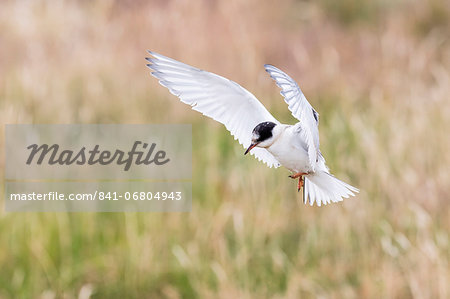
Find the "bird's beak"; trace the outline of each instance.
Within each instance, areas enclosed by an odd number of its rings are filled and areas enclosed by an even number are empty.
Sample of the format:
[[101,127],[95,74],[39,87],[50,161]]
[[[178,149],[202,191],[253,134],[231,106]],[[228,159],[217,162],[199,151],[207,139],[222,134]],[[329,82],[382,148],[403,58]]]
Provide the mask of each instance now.
[[260,143],[252,143],[247,149],[244,154],[245,155],[251,151],[251,149],[252,149],[258,145]]

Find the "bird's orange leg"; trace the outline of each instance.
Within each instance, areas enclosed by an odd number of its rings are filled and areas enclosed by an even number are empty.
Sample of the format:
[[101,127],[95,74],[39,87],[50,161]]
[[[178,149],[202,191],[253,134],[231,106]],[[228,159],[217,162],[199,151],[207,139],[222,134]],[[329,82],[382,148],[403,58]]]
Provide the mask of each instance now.
[[304,184],[304,181],[303,176],[308,174],[309,173],[305,173],[301,172],[303,173],[296,173],[292,175],[288,176],[293,179],[299,178],[297,179],[299,179],[298,184],[298,193],[303,186]]
[[300,172],[299,173],[295,173],[295,174],[289,176],[290,178],[294,179],[304,176],[302,175],[306,175],[309,173]]
[[304,185],[304,180],[302,176],[300,178],[299,176],[298,187],[298,193],[300,190]]

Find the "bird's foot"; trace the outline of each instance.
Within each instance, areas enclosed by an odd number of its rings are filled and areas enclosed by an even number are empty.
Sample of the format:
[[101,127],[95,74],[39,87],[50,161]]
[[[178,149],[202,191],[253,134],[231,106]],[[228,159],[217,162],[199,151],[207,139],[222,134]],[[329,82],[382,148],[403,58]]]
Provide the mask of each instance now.
[[306,175],[310,174],[308,173],[300,172],[289,176],[289,177],[293,179],[297,179],[297,178],[299,179],[298,184],[298,193],[304,185],[304,180],[303,176]]
[[306,175],[309,173],[300,172],[298,173],[296,173],[292,175],[289,175],[290,178],[294,179],[304,176],[302,175]]
[[302,176],[299,178],[298,185],[298,193],[304,185],[304,180]]

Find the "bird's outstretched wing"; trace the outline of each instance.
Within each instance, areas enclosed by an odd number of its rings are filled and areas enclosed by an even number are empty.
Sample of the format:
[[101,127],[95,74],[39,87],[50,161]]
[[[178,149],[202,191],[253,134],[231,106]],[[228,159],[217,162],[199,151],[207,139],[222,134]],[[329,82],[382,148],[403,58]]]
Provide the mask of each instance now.
[[[169,89],[170,92],[180,98],[181,101],[189,105],[195,110],[223,124],[238,141],[246,148],[250,145],[252,133],[253,129],[261,122],[270,121],[278,124],[279,123],[256,98],[254,95],[236,83],[223,77],[188,65],[177,61],[154,52],[148,51],[154,57],[145,59],[151,63],[146,65],[152,70],[151,74],[159,80],[160,84]],[[254,148],[251,152],[257,159],[264,162],[270,167],[279,167],[280,165],[276,158],[265,149],[261,148]]]
[[275,80],[277,85],[281,88],[281,92],[293,116],[299,120],[301,128],[300,132],[308,148],[308,155],[313,172],[314,170],[319,158],[319,141],[318,122],[319,116],[307,100],[297,83],[288,75],[279,69],[271,65],[266,64],[264,67],[271,77]]

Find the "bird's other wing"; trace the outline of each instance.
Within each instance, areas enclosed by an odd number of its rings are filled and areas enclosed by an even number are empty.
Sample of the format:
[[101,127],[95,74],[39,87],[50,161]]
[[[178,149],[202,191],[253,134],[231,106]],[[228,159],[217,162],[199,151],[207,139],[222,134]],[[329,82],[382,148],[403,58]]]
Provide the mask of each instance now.
[[281,88],[281,94],[284,98],[292,115],[300,121],[301,130],[300,131],[302,137],[306,143],[308,148],[308,156],[313,171],[315,171],[315,167],[318,161],[319,153],[319,138],[318,125],[319,115],[309,103],[298,85],[291,77],[279,69],[271,65],[266,64],[264,67],[271,77],[275,80],[277,85]]
[[[158,79],[160,84],[167,88],[183,102],[189,105],[195,110],[225,125],[228,131],[246,148],[251,144],[252,131],[258,124],[266,121],[270,121],[279,124],[279,123],[256,98],[254,95],[236,83],[223,77],[188,65],[154,52],[148,51],[154,58],[146,58],[147,62],[151,62],[147,66],[152,70],[151,74]],[[262,161],[270,167],[279,167],[280,165],[276,158],[265,149],[261,148],[254,148],[250,153],[254,155],[258,160]]]

